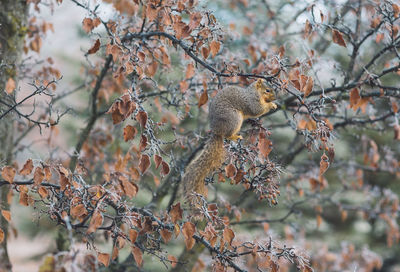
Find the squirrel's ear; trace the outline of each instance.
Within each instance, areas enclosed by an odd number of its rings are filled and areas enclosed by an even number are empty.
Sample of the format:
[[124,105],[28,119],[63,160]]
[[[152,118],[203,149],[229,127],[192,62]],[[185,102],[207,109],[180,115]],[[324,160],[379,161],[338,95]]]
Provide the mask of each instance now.
[[262,88],[263,84],[263,80],[262,79],[258,79],[256,83],[256,88],[258,89]]

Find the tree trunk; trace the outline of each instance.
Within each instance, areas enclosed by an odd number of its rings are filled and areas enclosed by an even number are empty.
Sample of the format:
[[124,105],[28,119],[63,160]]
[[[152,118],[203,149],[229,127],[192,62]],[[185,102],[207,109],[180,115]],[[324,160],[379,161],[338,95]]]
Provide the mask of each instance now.
[[[5,91],[6,82],[11,78],[17,83],[17,68],[22,52],[24,38],[27,31],[27,24],[28,10],[26,0],[0,0],[0,100],[9,102],[14,94],[8,95]],[[11,112],[0,120],[0,167],[11,164],[13,151],[13,134],[14,130],[13,113]],[[4,240],[0,245],[0,271],[11,271],[11,265],[7,250],[8,222],[0,215],[0,226],[5,235]],[[10,208],[7,198],[9,190],[9,186],[2,186],[0,189],[0,210],[9,210]],[[9,108],[0,102],[0,115]]]

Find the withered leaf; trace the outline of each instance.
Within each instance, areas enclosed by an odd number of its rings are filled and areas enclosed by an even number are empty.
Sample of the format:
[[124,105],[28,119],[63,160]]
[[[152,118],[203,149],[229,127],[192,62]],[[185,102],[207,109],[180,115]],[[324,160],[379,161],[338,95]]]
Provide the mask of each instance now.
[[169,212],[169,214],[171,217],[172,222],[175,223],[179,220],[182,220],[183,211],[180,206],[180,205],[179,201],[178,203],[174,204]]
[[93,46],[88,50],[87,54],[93,54],[97,52],[99,50],[100,46],[100,41],[101,40],[97,39]]
[[332,29],[332,36],[333,42],[341,46],[346,47],[347,47],[345,42],[343,38],[341,33],[338,31],[334,29]]
[[168,259],[171,263],[171,267],[174,268],[176,267],[177,263],[177,259],[176,257],[172,255],[168,255]]
[[124,128],[123,135],[125,143],[126,142],[130,140],[134,139],[135,135],[137,134],[137,130],[134,126],[128,125]]
[[149,168],[150,164],[151,164],[150,159],[148,155],[144,154],[145,155],[142,155],[140,160],[139,167],[140,170],[143,175],[148,168]]
[[79,205],[75,205],[71,207],[70,213],[72,217],[77,218],[81,217],[87,213],[87,211],[84,205],[85,204],[77,204]]
[[189,63],[187,66],[186,71],[186,76],[185,78],[187,79],[193,77],[195,74],[195,69],[193,63]]
[[32,159],[28,159],[25,163],[23,167],[20,171],[20,175],[24,175],[22,176],[28,175],[32,172],[33,168],[33,163]]
[[33,177],[34,183],[35,185],[39,185],[41,184],[43,180],[45,175],[44,174],[43,169],[40,167],[36,167],[34,174],[34,179]]
[[266,137],[264,133],[260,133],[259,137],[258,148],[265,159],[266,158],[267,158],[269,154],[272,150],[272,142],[268,139]]
[[6,210],[1,210],[1,213],[4,218],[9,222],[11,221],[11,212]]
[[212,52],[212,57],[215,57],[217,53],[218,53],[220,49],[220,44],[221,46],[220,42],[213,40],[210,44],[211,54]]
[[328,156],[324,153],[321,157],[320,164],[320,171],[319,173],[321,177],[324,173],[325,173],[329,166],[329,160]]
[[168,243],[172,237],[172,232],[170,232],[170,231],[166,229],[162,229],[160,232],[160,234],[164,242],[164,243]]
[[89,234],[95,232],[103,223],[103,216],[101,212],[96,209],[97,210],[93,213],[87,232]]
[[122,184],[125,195],[126,195],[131,198],[135,196],[136,196],[137,193],[139,189],[137,185],[134,183],[129,182],[129,181],[124,179],[123,181],[122,179]]
[[0,227],[0,242],[1,244],[4,240],[4,236],[5,236],[4,232]]
[[235,176],[237,172],[237,170],[235,166],[231,163],[229,164],[225,167],[225,172],[227,177],[230,178]]
[[134,229],[130,229],[129,232],[129,238],[132,244],[134,244],[135,243],[138,236],[138,232],[135,230]]
[[164,160],[161,164],[162,167],[160,172],[161,176],[165,176],[166,175],[170,172],[170,168],[168,164],[168,162],[167,164]]
[[201,95],[199,99],[198,106],[199,108],[203,105],[207,103],[208,99],[208,92],[205,90],[204,90]]
[[14,80],[11,77],[7,80],[5,89],[8,94],[10,94],[15,90],[16,86],[16,84]]
[[147,127],[146,126],[148,117],[146,112],[142,111],[139,111],[137,115],[136,116],[137,119],[142,127],[143,128]]
[[163,160],[162,157],[156,154],[154,156],[154,160],[156,168],[157,170]]
[[48,195],[48,191],[45,187],[41,186],[40,186],[38,190],[38,192],[42,199],[46,198]]
[[114,245],[112,252],[112,254],[111,259],[114,260],[118,257],[119,251],[119,249],[115,246]]
[[10,183],[13,183],[16,172],[16,171],[13,167],[9,166],[4,166],[2,170],[2,176],[4,179],[5,180]]
[[225,227],[223,231],[223,235],[224,241],[228,243],[230,246],[235,236],[234,232],[229,228]]
[[193,237],[194,234],[196,229],[195,225],[191,222],[185,222],[182,228],[182,233],[183,235],[185,240],[186,248],[189,250],[193,247],[195,243],[195,239]]
[[205,46],[204,45],[201,49],[201,52],[204,59],[207,59],[209,55],[210,51],[209,47]]
[[106,267],[108,267],[110,259],[110,255],[107,253],[100,253],[99,251],[98,256],[98,261],[104,265]]
[[135,261],[139,267],[142,266],[143,258],[143,254],[142,252],[138,247],[134,246],[132,248],[132,253],[135,260]]

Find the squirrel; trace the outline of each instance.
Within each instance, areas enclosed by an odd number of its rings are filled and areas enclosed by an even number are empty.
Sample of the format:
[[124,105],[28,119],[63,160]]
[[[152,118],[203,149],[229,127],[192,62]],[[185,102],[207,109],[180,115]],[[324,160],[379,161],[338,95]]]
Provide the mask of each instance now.
[[272,89],[268,86],[264,80],[259,79],[246,87],[230,86],[223,89],[217,93],[210,103],[209,110],[209,117],[211,132],[211,137],[206,143],[204,148],[201,152],[187,167],[183,177],[183,189],[184,197],[190,201],[192,192],[207,196],[207,191],[204,180],[210,173],[220,167],[225,159],[225,151],[223,143],[224,138],[235,141],[243,137],[237,134],[241,128],[243,121],[248,118],[256,118],[272,110],[277,109],[277,105],[271,101],[275,101],[275,95]]

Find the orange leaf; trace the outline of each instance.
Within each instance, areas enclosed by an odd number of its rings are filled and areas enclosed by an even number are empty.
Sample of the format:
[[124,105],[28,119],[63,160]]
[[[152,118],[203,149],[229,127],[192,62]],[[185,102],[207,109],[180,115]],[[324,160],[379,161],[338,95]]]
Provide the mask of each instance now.
[[88,50],[87,54],[93,54],[97,52],[99,50],[100,46],[100,41],[101,40],[97,39],[93,46]]
[[193,63],[189,63],[187,66],[186,73],[186,79],[193,77],[195,74],[195,69]]
[[185,222],[182,228],[182,233],[185,239],[186,248],[189,250],[193,247],[195,243],[195,239],[193,237],[194,234],[196,229],[195,225],[191,222]]
[[84,31],[87,33],[88,33],[94,28],[93,21],[91,18],[84,18],[82,22],[82,26]]
[[220,49],[220,44],[221,46],[220,42],[213,40],[210,44],[211,54],[212,52],[212,57],[216,57],[214,56],[218,53]]
[[20,171],[20,175],[28,175],[32,172],[33,168],[33,163],[32,159],[28,159],[25,163],[23,167]]
[[14,80],[10,77],[7,81],[5,90],[6,90],[7,93],[10,94],[15,90],[16,86],[16,84]]
[[267,158],[269,154],[272,150],[272,142],[268,139],[266,139],[266,137],[265,133],[260,133],[259,136],[258,148],[265,159],[266,158]]
[[148,117],[146,112],[142,111],[139,111],[137,115],[136,114],[136,118],[137,118],[139,122],[143,129],[144,128],[146,127]]
[[224,227],[223,233],[223,237],[224,241],[228,243],[230,246],[235,236],[234,232],[231,229],[226,227],[225,229]]
[[304,97],[306,97],[312,92],[313,86],[313,79],[310,77],[308,77],[308,79],[305,85],[302,90],[303,93],[304,91]]
[[322,222],[322,218],[321,215],[318,214],[316,217],[317,224],[317,228],[319,228]]
[[359,92],[357,88],[353,88],[350,93],[350,108],[352,108],[357,104],[361,97],[360,98]]
[[1,213],[4,218],[9,222],[11,221],[11,215],[10,211],[4,210],[2,210]]
[[123,181],[122,179],[122,184],[123,190],[126,196],[131,197],[129,198],[135,197],[139,189],[137,185],[133,183],[129,182],[129,181],[124,179]]
[[158,67],[158,63],[155,61],[153,61],[153,62],[146,66],[145,71],[146,75],[150,77],[153,77],[154,76],[156,72]]
[[72,206],[71,210],[70,211],[71,216],[75,218],[78,218],[83,216],[88,213],[87,212],[87,211],[84,205],[85,204],[77,204],[79,205]]
[[44,178],[44,173],[42,168],[40,167],[36,167],[34,174],[34,178],[33,178],[35,186],[36,185],[40,185],[42,182]]
[[347,47],[345,42],[343,38],[341,33],[338,31],[334,29],[332,31],[332,36],[333,42],[341,46],[346,47]]
[[137,129],[134,127],[130,125],[127,125],[124,129],[123,133],[124,141],[126,142],[130,140],[134,139],[134,138],[137,133]]
[[400,140],[400,127],[399,125],[395,125],[394,128],[394,139],[396,140]]
[[150,159],[148,155],[145,154],[141,156],[141,159],[139,164],[139,168],[142,174],[144,174],[147,169],[149,168],[150,164]]
[[397,104],[395,99],[393,98],[390,99],[391,103],[392,109],[394,113],[398,113],[399,109],[399,108],[398,104]]
[[237,172],[237,170],[235,166],[231,163],[229,164],[225,167],[225,172],[227,177],[230,178],[235,176]]
[[166,229],[162,229],[160,232],[160,234],[165,243],[168,243],[172,237],[172,232],[170,232],[170,231]]
[[114,260],[118,257],[119,251],[120,250],[116,247],[114,247],[112,251],[112,254],[111,259]]
[[328,156],[324,153],[321,157],[320,164],[320,170],[319,175],[321,176],[325,173],[329,166],[329,160]]
[[1,244],[4,240],[5,235],[3,230],[0,228],[0,242]]
[[100,253],[99,251],[98,256],[98,261],[104,265],[104,266],[108,267],[110,259],[110,255],[106,253]]
[[180,204],[179,202],[172,206],[172,207],[170,211],[169,210],[169,214],[171,217],[172,222],[175,223],[179,220],[182,220],[183,211],[180,206]]
[[177,263],[177,259],[176,257],[172,255],[168,255],[168,259],[171,263],[171,267],[174,268],[176,267]]
[[13,183],[16,172],[16,171],[13,167],[9,166],[4,166],[2,170],[2,176],[4,179],[5,180],[10,183]]
[[167,164],[164,160],[161,165],[162,167],[160,172],[161,176],[165,176],[166,175],[170,172],[170,168],[168,164],[168,162]]
[[139,267],[142,265],[143,259],[142,252],[138,247],[134,246],[132,248],[132,253],[134,257],[135,261]]
[[189,87],[189,83],[186,81],[184,80],[179,83],[181,92],[183,93],[187,92],[186,91]]
[[209,55],[210,51],[208,47],[207,46],[203,46],[201,49],[201,52],[204,59],[207,59]]
[[162,161],[162,157],[156,154],[154,156],[154,160],[156,168],[157,170],[159,166],[163,160]]
[[96,209],[97,210],[93,213],[87,232],[89,234],[95,232],[103,223],[103,216],[101,212],[100,212]]
[[138,236],[138,232],[136,230],[132,229],[130,229],[129,232],[129,238],[132,244],[134,244]]
[[29,202],[28,201],[29,197],[27,193],[22,191],[20,193],[19,203],[24,206],[29,206]]
[[201,95],[199,99],[198,106],[199,108],[203,105],[207,103],[208,99],[208,94],[206,90],[204,90]]
[[348,214],[347,211],[343,210],[341,212],[341,219],[343,223],[347,218]]
[[42,186],[40,186],[40,189],[39,187],[38,192],[42,199],[47,197],[48,196],[48,192],[46,188]]

